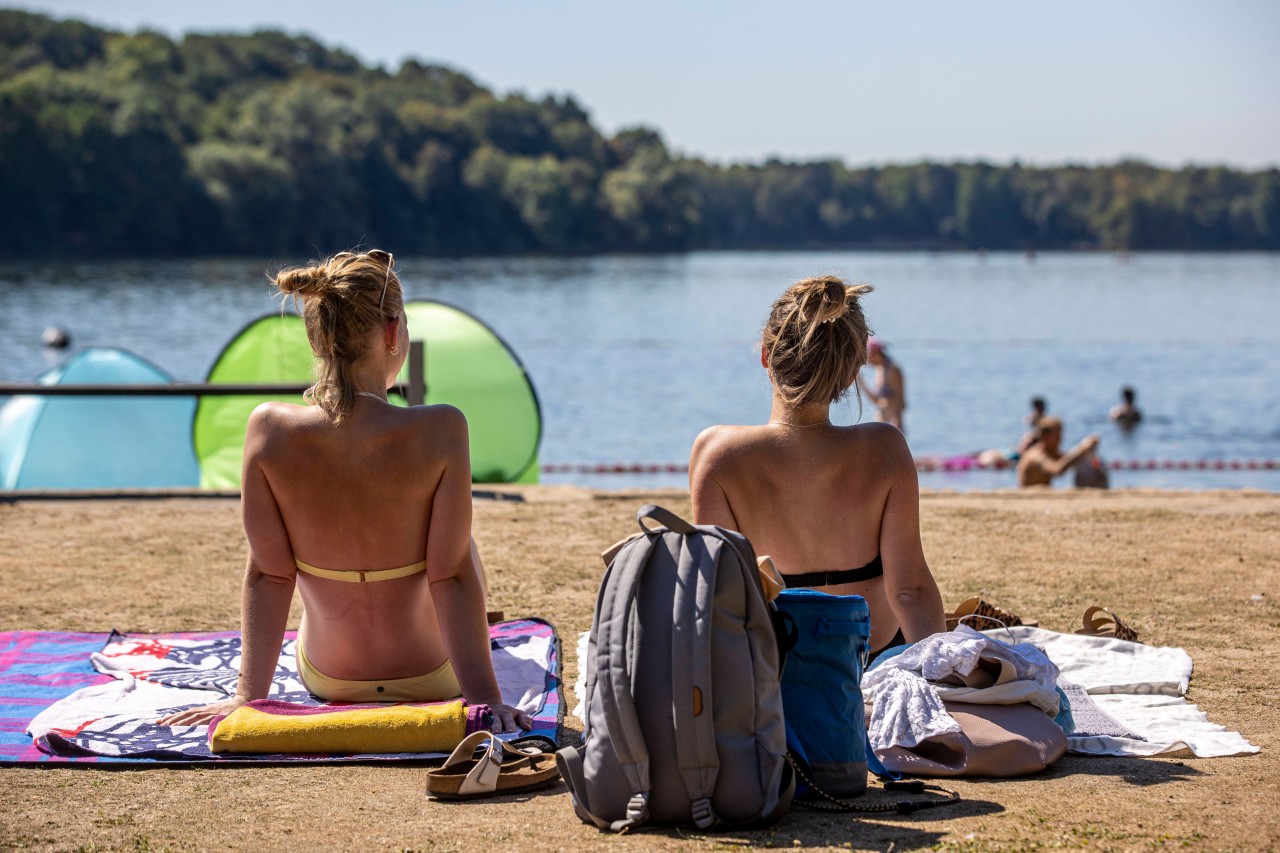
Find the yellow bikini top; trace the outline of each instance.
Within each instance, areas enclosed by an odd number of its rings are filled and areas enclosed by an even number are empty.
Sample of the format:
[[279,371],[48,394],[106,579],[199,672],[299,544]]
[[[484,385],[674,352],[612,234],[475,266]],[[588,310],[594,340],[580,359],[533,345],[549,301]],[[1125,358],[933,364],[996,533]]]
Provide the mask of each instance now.
[[295,564],[298,570],[317,577],[346,582],[355,582],[362,583],[396,579],[413,575],[425,571],[427,566],[425,560],[411,565],[397,568],[368,570],[334,570],[318,568],[305,563],[295,556]]

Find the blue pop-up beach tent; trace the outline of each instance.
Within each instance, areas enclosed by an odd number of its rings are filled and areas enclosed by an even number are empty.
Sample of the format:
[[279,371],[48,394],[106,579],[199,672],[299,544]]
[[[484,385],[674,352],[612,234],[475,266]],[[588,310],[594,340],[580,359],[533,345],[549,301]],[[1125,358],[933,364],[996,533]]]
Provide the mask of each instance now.
[[[91,489],[169,487],[196,487],[199,482],[199,469],[191,443],[191,424],[196,404],[194,398],[105,396],[65,397],[16,395],[0,406],[0,489]],[[115,348],[87,348],[38,379],[39,384],[168,384],[173,378],[139,356]]]

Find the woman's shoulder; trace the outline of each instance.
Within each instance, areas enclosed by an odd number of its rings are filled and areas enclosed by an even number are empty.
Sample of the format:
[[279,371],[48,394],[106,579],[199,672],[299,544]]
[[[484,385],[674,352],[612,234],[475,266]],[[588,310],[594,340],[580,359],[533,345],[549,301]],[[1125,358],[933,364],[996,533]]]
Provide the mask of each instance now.
[[259,432],[276,433],[312,423],[325,418],[323,412],[316,406],[295,404],[279,401],[267,401],[256,406],[250,414],[247,427],[250,432]]
[[397,410],[396,415],[401,421],[405,439],[420,448],[427,458],[434,458],[442,454],[449,457],[457,455],[469,456],[469,428],[465,414],[458,408],[445,404],[434,404],[409,407]]
[[[787,440],[787,436],[778,432],[775,426],[767,425],[716,425],[704,429],[695,440],[693,450],[695,456],[716,454],[748,449]],[[869,422],[847,426],[840,426],[827,433],[852,444],[871,446],[879,451],[905,451],[907,447],[905,438],[897,427],[881,422]]]
[[864,422],[844,428],[848,434],[882,448],[903,448],[907,447],[904,435],[899,428],[888,423],[879,421]]
[[695,460],[706,460],[715,459],[734,452],[748,449],[765,436],[769,428],[761,425],[713,425],[703,430],[694,441],[691,458]]
[[853,436],[872,453],[873,457],[881,460],[891,467],[899,468],[908,465],[914,473],[914,461],[904,435],[897,427],[885,422],[870,422],[845,428]]
[[467,420],[465,414],[457,407],[447,404],[432,404],[413,406],[400,410],[408,416],[420,422],[444,428],[460,429],[467,429]]

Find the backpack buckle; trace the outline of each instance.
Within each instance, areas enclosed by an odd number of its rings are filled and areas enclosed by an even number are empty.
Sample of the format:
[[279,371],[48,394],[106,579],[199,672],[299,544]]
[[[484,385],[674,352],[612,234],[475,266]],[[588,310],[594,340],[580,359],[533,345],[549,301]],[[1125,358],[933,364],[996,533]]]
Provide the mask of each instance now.
[[692,802],[692,817],[697,828],[704,830],[709,829],[719,821],[712,809],[709,798],[703,798]]
[[626,812],[626,820],[635,824],[642,823],[648,819],[648,792],[638,792],[632,796],[627,805]]

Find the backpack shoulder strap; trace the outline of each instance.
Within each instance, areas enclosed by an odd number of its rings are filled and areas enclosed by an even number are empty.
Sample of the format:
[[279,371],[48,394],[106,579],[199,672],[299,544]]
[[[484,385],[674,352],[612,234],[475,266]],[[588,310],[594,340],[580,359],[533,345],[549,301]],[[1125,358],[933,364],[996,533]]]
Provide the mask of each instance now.
[[[612,822],[608,828],[619,832],[647,821],[650,786],[649,757],[631,691],[631,674],[635,663],[627,658],[630,624],[640,580],[660,536],[646,530],[645,543],[635,542],[619,552],[605,576],[597,605],[595,629],[595,681],[593,695],[598,692],[608,738],[632,793],[624,819]],[[643,507],[637,517],[644,518],[647,511],[657,507]]]
[[677,764],[687,793],[692,803],[692,816],[698,829],[708,829],[719,821],[710,804],[719,770],[713,711],[711,634],[718,559],[731,559],[718,535],[697,532],[682,537],[672,623],[672,695],[676,723],[674,727]]

